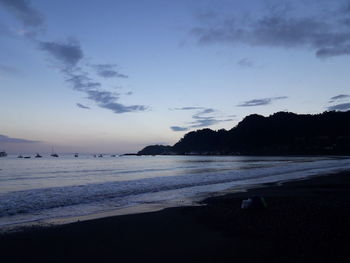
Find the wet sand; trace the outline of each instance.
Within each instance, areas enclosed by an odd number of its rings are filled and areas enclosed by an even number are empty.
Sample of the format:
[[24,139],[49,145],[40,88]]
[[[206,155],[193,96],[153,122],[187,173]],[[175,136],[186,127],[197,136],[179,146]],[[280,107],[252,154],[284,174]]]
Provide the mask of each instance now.
[[[280,186],[272,185],[242,193],[237,193],[206,199],[203,206],[169,208],[161,211],[104,218],[51,227],[37,227],[27,228],[19,232],[0,235],[0,262],[350,262],[350,172],[317,177],[301,181],[288,182]],[[254,195],[264,196],[268,205],[266,210],[240,210],[241,201]]]

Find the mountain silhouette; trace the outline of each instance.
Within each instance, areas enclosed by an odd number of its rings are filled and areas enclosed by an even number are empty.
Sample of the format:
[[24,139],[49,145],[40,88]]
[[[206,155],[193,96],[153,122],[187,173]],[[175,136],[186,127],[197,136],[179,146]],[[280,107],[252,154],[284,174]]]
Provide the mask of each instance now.
[[236,126],[230,130],[223,129],[216,131],[209,129],[205,129],[189,132],[173,146],[166,146],[158,145],[148,146],[137,153],[140,155],[154,155],[158,154],[203,155],[343,155],[350,154],[350,111],[345,112],[331,111],[320,114],[313,115],[307,114],[298,114],[287,112],[278,112],[267,117],[256,114],[250,115],[246,117]]

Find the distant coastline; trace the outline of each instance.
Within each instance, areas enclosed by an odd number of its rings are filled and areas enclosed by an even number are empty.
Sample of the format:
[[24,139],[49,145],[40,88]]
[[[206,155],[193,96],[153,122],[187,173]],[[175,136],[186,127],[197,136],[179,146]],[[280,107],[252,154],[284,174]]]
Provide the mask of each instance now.
[[350,111],[342,112],[331,111],[316,115],[302,114],[298,114],[287,112],[278,112],[267,117],[255,114],[246,117],[234,127],[230,130],[223,129],[216,131],[209,129],[204,129],[190,132],[184,135],[184,137],[172,146],[168,145],[149,145],[133,155],[265,155],[350,155]]

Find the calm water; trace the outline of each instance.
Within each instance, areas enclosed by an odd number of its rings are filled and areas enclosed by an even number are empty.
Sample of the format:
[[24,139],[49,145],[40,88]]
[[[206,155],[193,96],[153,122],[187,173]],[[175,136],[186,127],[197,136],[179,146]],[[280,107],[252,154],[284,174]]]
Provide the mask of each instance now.
[[19,159],[14,156],[0,158],[0,227],[26,222],[99,213],[122,208],[148,204],[158,204],[173,205],[184,200],[201,198],[234,187],[245,187],[253,184],[294,179],[300,178],[316,174],[334,172],[350,169],[350,158],[302,157],[216,157],[200,156],[114,157],[94,158],[90,156],[80,156],[76,158],[69,156],[62,156],[58,158],[46,157],[38,159]]

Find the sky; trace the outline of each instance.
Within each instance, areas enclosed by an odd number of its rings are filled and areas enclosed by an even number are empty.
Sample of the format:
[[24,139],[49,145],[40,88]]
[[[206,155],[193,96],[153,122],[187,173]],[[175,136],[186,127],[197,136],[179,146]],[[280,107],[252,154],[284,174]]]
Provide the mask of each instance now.
[[88,0],[52,0],[0,0],[0,149],[12,153],[50,152],[52,147],[59,153],[118,153],[135,152],[147,145],[156,144],[172,145],[188,132],[203,128],[220,129],[231,129],[247,115],[256,113],[266,116],[279,111],[286,111],[303,114],[315,114],[330,110],[350,111],[350,55],[350,0],[306,0],[292,1],[274,0],[218,0],[179,0],[175,1],[153,0]]

